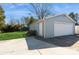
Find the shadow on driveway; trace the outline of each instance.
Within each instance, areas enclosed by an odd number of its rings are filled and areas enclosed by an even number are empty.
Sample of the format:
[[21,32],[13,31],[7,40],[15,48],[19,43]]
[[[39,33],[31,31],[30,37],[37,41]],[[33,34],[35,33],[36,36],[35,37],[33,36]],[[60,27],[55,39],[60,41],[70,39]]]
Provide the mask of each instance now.
[[66,36],[57,37],[46,39],[39,37],[35,37],[39,40],[41,40],[49,43],[54,44],[61,47],[67,47],[71,46],[76,43],[79,39],[79,35],[70,35]]
[[26,40],[27,45],[29,50],[41,49],[48,48],[53,48],[58,46],[51,44],[50,44],[46,42],[39,40],[35,39],[35,37],[27,37]]

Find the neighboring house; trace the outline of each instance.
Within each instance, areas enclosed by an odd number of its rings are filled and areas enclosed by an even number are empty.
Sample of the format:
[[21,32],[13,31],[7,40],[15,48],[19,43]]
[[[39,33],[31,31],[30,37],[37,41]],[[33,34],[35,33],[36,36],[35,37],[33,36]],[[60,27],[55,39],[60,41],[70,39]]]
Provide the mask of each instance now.
[[43,19],[38,21],[30,26],[30,30],[36,30],[38,35],[43,37],[46,38],[50,38],[58,36],[71,35],[75,34],[75,24],[76,22],[71,18],[67,15],[63,14],[59,14],[61,15],[50,16],[46,17]]
[[78,14],[77,21],[78,26],[79,24],[79,16]]

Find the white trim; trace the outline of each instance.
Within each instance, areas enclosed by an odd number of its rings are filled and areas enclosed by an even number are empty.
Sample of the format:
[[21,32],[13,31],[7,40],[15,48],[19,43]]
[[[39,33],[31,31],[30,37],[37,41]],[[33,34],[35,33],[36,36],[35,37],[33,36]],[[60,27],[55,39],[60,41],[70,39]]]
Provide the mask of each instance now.
[[75,23],[76,23],[72,18],[67,15],[64,16],[66,16]]
[[45,28],[46,30],[45,26],[45,22],[43,23],[44,29],[44,38],[46,37],[45,33],[46,34]]
[[65,15],[63,14],[58,14],[54,15],[50,15],[44,18],[46,18],[47,19],[52,17],[56,17],[61,15]]

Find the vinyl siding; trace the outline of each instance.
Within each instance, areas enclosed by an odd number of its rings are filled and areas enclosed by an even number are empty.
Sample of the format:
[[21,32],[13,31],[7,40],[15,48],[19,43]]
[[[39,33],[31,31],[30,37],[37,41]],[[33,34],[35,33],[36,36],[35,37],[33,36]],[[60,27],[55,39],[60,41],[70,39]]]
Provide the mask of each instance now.
[[[75,23],[65,16],[63,15],[61,16],[53,17],[52,19],[52,17],[45,20],[44,30],[45,28],[44,32],[45,30],[45,38],[49,38],[54,37],[54,23],[56,22],[67,23],[65,24],[69,23],[72,24],[73,28],[72,29],[74,34],[74,29],[75,25],[74,27]],[[62,27],[61,26],[61,28],[62,28]],[[64,30],[63,29],[63,31],[64,31]]]

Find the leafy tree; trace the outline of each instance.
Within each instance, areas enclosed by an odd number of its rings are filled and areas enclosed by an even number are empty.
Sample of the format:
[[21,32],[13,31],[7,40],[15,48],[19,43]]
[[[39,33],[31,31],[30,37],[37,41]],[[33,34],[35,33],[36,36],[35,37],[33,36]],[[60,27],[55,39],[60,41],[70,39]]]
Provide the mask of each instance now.
[[35,20],[32,16],[28,19],[28,23],[27,24],[28,26],[35,22]]
[[35,18],[31,16],[32,17],[24,17],[25,21],[25,22],[27,25],[28,26],[35,22],[37,20]]
[[4,19],[5,19],[4,11],[2,7],[0,5],[0,32],[3,27],[4,27],[5,23]]
[[25,22],[26,25],[28,23],[29,17],[25,17],[23,18]]
[[78,13],[71,12],[69,15],[72,19],[76,21],[76,25],[77,23],[78,19],[77,21]]
[[28,30],[29,30],[29,26],[37,20],[36,18],[35,20],[35,18],[31,16],[32,17],[24,17],[26,25],[27,25]]
[[69,15],[72,19],[75,19],[75,15],[72,11]]

